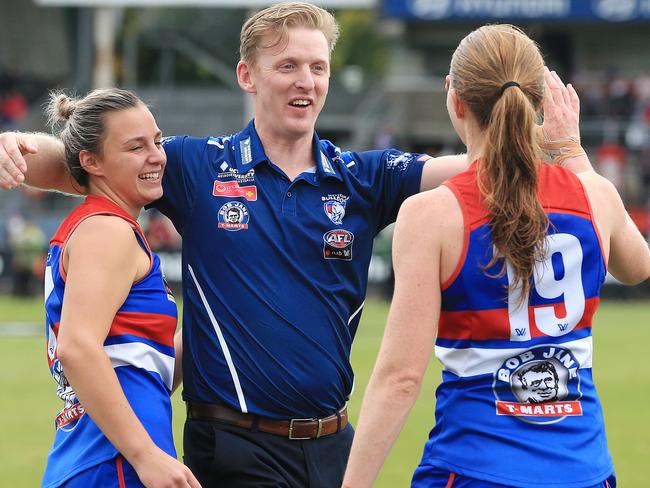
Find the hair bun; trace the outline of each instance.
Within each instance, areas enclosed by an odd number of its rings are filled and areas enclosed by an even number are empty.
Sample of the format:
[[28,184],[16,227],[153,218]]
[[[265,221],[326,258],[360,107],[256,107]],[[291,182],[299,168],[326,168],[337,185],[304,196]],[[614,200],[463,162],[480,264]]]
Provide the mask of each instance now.
[[62,91],[50,92],[49,101],[45,110],[48,117],[49,125],[53,127],[62,121],[68,121],[74,112],[77,103],[76,99],[71,98]]
[[68,120],[74,111],[75,109],[75,100],[70,98],[65,93],[61,93],[56,95],[53,101],[56,111],[57,116],[62,119]]

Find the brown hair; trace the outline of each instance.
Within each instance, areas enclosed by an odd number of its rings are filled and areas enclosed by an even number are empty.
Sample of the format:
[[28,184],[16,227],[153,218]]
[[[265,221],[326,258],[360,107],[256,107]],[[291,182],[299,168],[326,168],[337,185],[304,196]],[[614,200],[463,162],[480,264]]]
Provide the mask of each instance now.
[[[339,27],[333,15],[324,9],[308,3],[298,2],[277,3],[260,11],[248,19],[242,27],[240,35],[240,59],[250,65],[255,65],[257,51],[278,46],[284,46],[288,41],[288,29],[295,27],[302,27],[319,30],[323,33],[327,41],[331,53],[335,46],[339,35]],[[269,44],[262,44],[262,39],[268,34],[273,34],[276,38]]]
[[135,107],[144,104],[136,95],[129,91],[116,88],[96,89],[81,98],[71,98],[62,91],[50,92],[50,99],[46,109],[50,124],[53,128],[62,122],[62,127],[58,134],[64,145],[66,163],[71,175],[77,183],[87,187],[89,180],[89,174],[80,166],[79,155],[82,150],[97,154],[101,154],[106,129],[105,124],[105,117],[107,113]]
[[506,272],[506,259],[515,274],[510,280],[510,292],[521,286],[520,305],[529,298],[535,263],[542,260],[545,252],[545,237],[550,223],[537,197],[541,151],[536,134],[536,124],[544,93],[543,72],[544,63],[537,45],[519,29],[510,25],[488,25],[473,31],[461,41],[452,58],[450,72],[452,84],[458,96],[467,106],[485,132],[486,141],[482,159],[478,165],[478,184],[491,218],[491,236],[496,251],[485,270],[501,261],[501,266],[495,277],[502,277]]

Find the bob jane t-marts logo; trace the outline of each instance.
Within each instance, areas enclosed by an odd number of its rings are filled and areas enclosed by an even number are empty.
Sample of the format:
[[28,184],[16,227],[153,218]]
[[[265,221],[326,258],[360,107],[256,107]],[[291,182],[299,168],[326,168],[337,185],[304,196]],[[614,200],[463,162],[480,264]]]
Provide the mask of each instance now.
[[496,400],[496,415],[515,416],[526,422],[541,424],[557,422],[565,417],[582,415],[580,384],[580,378],[578,374],[579,364],[570,351],[555,345],[543,345],[526,351],[507,359],[495,373],[493,387]]
[[242,202],[232,201],[223,205],[218,212],[218,228],[224,229],[228,231],[238,231],[248,229],[249,215],[248,209]]
[[323,235],[324,243],[324,258],[327,259],[352,260],[352,247],[354,239],[354,235],[349,231],[342,229],[333,229]]

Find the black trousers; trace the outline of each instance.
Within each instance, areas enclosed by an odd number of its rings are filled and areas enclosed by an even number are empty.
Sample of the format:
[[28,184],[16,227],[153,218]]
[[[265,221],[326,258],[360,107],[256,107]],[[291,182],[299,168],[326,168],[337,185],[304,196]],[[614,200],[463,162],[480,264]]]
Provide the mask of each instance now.
[[292,440],[272,434],[243,428],[217,421],[186,419],[184,433],[184,462],[192,471],[204,488],[339,488],[342,482],[354,433],[353,427],[349,424],[340,432],[317,439],[301,440]]

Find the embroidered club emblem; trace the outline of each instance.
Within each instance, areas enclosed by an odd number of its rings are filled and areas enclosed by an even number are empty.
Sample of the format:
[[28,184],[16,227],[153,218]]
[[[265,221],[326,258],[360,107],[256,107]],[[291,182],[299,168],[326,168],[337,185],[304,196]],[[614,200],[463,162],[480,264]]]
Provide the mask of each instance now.
[[332,222],[337,225],[342,225],[342,222],[345,215],[347,202],[350,197],[342,194],[329,194],[322,197],[324,212]]

